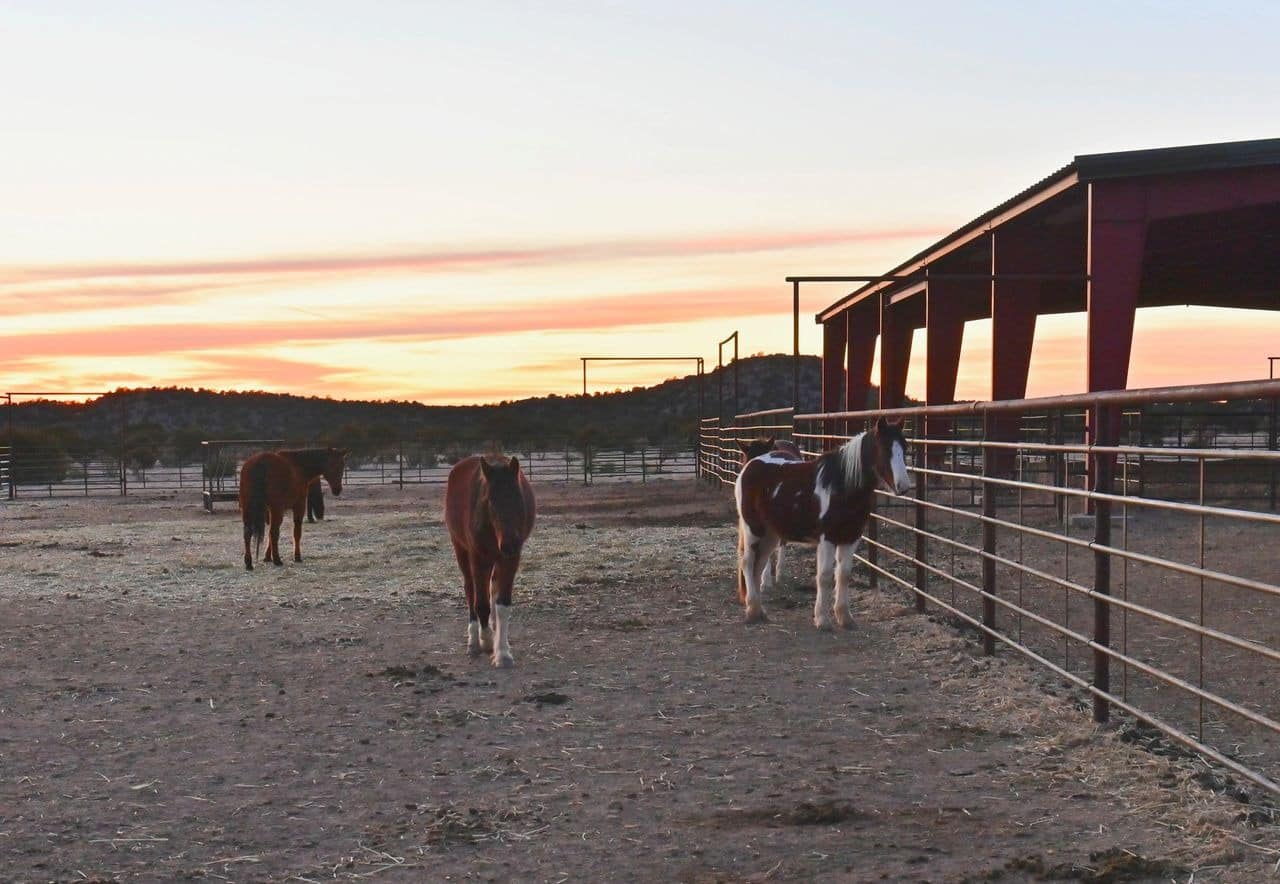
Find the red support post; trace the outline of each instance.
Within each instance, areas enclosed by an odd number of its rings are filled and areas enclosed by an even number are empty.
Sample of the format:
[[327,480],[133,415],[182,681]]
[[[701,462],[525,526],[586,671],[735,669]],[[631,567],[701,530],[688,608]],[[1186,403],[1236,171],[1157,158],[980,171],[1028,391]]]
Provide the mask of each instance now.
[[[1040,253],[1043,249],[1034,232],[1024,232],[1010,226],[996,231],[992,236],[991,314],[992,318],[992,400],[1023,399],[1026,393],[1037,318],[1041,304],[1041,280],[1015,277],[1010,274],[1043,273],[1056,268],[1045,268]],[[1014,441],[1018,438],[1021,424],[1019,416],[999,416],[992,419],[988,428],[992,441]],[[991,449],[983,455],[991,460],[991,474],[1002,475],[1011,472],[1014,459],[1007,451]]]
[[[845,318],[839,314],[823,324],[822,399],[822,412],[833,412],[842,410],[844,403],[845,358],[847,339],[847,327]],[[828,427],[823,431],[829,433],[837,431],[836,427]],[[824,448],[833,447],[824,443]]]
[[862,304],[845,311],[847,323],[848,356],[845,410],[862,410],[867,409],[876,341],[880,332],[880,317],[878,309],[867,309]]
[[1125,388],[1127,381],[1135,317],[1140,285],[1147,226],[1147,193],[1143,183],[1130,181],[1100,181],[1089,184],[1089,217],[1087,311],[1087,388],[1089,392]]
[[880,300],[880,322],[881,336],[880,359],[880,408],[895,408],[902,406],[905,396],[905,389],[912,345],[913,329],[897,313],[883,294]]

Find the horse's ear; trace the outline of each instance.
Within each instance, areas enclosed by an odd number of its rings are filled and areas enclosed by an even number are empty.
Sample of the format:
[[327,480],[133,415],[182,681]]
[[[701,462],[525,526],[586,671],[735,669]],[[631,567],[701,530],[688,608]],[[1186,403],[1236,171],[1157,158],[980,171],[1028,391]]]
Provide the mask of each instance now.
[[492,478],[492,473],[493,469],[488,462],[487,459],[482,456],[480,459],[480,466],[482,474],[486,481],[490,481]]
[[512,456],[510,460],[509,466],[512,472],[518,474],[519,472],[519,464],[517,456]]
[[749,444],[738,439],[737,444],[741,451],[745,454],[749,454]]
[[351,452],[351,448],[343,448],[345,449],[340,449],[338,453],[344,458],[348,456]]
[[773,448],[775,444],[776,436],[772,436],[767,438],[766,442],[767,446],[771,449]]
[[875,430],[878,434],[884,432],[889,426],[889,424],[885,417],[882,416],[877,419]]

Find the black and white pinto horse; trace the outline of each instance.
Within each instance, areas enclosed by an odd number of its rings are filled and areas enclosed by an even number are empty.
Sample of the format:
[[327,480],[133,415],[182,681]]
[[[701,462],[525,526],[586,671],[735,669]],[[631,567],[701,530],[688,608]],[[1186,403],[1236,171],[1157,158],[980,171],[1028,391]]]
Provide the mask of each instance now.
[[872,508],[877,481],[898,495],[908,494],[914,486],[905,464],[905,440],[899,423],[890,423],[881,417],[872,430],[857,435],[844,445],[813,460],[797,462],[773,451],[751,459],[742,469],[734,486],[739,518],[739,580],[748,623],[766,620],[761,594],[765,584],[774,582],[767,566],[769,557],[780,543],[791,542],[817,546],[817,590],[813,622],[818,629],[832,629],[832,618],[841,629],[853,626],[849,589],[856,543],[860,539]]

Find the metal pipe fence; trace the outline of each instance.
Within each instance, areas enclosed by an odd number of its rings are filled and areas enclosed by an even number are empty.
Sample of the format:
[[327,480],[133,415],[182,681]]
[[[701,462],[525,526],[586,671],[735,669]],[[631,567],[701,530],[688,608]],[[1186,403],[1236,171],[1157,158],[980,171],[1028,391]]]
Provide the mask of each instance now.
[[11,467],[11,449],[6,446],[0,446],[0,496],[9,499],[13,499],[15,492]]
[[[14,458],[7,449],[0,449],[0,500],[81,496],[191,493],[202,497],[206,508],[212,510],[214,502],[237,500],[240,465],[255,452],[282,447],[281,440],[209,440],[199,454],[183,456],[161,450],[155,463],[145,467],[108,457],[75,461],[60,450],[26,449]],[[586,484],[659,481],[694,478],[698,466],[694,446],[676,444],[624,447],[579,447],[558,443],[530,443],[506,449],[506,454],[517,456],[527,474],[534,482]],[[453,463],[472,449],[444,450],[412,443],[396,443],[377,451],[350,455],[344,483],[349,486],[394,485],[398,487],[443,484]]]
[[700,477],[725,484],[733,484],[741,465],[742,449],[738,446],[760,437],[772,437],[776,439],[792,439],[794,432],[794,407],[785,407],[738,414],[730,424],[722,425],[719,417],[705,418],[700,423],[698,454],[698,473]]
[[[1249,446],[1174,445],[1152,435],[1142,416],[1171,403],[1250,403],[1241,409],[1268,415],[1280,397],[1280,381],[1096,393],[1039,399],[796,415],[794,437],[810,457],[831,449],[882,416],[905,420],[917,492],[910,500],[879,491],[861,560],[873,580],[905,589],[921,611],[929,608],[980,637],[988,655],[1002,644],[1066,680],[1092,703],[1095,720],[1106,721],[1114,708],[1277,796],[1280,790],[1280,514],[1269,508],[1271,481],[1280,464],[1280,451]],[[715,463],[711,457],[744,429],[704,424],[704,475],[731,484],[741,461]],[[1181,464],[1182,475],[1159,474],[1152,463]]]

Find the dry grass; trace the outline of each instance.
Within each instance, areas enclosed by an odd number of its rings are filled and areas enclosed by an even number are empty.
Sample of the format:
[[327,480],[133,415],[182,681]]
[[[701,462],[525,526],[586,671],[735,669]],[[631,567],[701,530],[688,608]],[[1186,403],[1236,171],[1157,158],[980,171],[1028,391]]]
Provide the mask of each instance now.
[[0,619],[0,692],[6,729],[0,732],[0,877],[7,879],[425,880],[434,879],[775,881],[825,879],[1034,880],[1042,879],[1256,881],[1271,875],[1280,856],[1276,827],[1195,760],[1158,755],[1090,722],[1081,700],[1007,654],[983,659],[975,642],[885,593],[859,592],[853,633],[817,634],[810,625],[812,554],[791,550],[767,626],[744,627],[732,580],[733,535],[724,497],[673,486],[550,490],[517,587],[513,672],[466,658],[458,578],[433,498],[374,489],[334,503],[331,521],[304,530],[304,564],[242,572],[234,516],[203,516],[190,501],[62,503],[0,507]]

